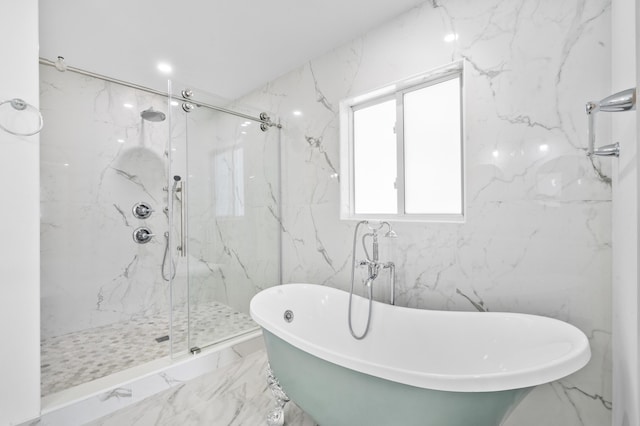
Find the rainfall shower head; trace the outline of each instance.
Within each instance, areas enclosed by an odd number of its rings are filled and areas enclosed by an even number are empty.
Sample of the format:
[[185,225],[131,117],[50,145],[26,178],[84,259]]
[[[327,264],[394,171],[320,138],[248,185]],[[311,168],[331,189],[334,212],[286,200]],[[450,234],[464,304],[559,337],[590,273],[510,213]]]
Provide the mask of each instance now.
[[140,115],[142,119],[153,122],[160,122],[165,120],[166,116],[164,112],[154,110],[152,106],[150,108],[141,112]]

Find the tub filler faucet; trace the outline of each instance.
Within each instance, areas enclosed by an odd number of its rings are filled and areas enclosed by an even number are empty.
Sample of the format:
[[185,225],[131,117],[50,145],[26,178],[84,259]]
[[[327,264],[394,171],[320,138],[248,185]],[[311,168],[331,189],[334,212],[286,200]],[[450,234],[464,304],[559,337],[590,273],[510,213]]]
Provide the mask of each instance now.
[[[389,222],[386,221],[374,223],[365,220],[358,223],[354,231],[353,248],[353,258],[351,274],[351,288],[349,300],[348,319],[348,323],[350,331],[353,337],[359,340],[364,338],[368,332],[370,323],[373,297],[373,283],[378,277],[380,272],[380,268],[390,270],[390,304],[395,305],[395,265],[392,261],[385,262],[381,262],[379,256],[379,247],[378,232],[386,225],[388,230],[383,237],[396,238],[397,234],[393,230]],[[367,277],[365,284],[368,293],[369,305],[367,320],[365,330],[360,336],[353,331],[352,320],[351,305],[354,288],[354,278],[356,263],[360,266],[367,266]],[[365,256],[363,260],[356,262],[356,251],[358,230],[361,225],[367,225],[370,232],[365,233],[362,237],[362,245]],[[367,239],[371,238],[371,253],[367,247]]]
[[[390,279],[390,304],[395,305],[395,265],[392,261],[386,262],[380,262],[379,255],[379,249],[378,232],[385,224],[388,228],[388,232],[384,236],[388,238],[397,238],[397,234],[393,230],[389,222],[384,221],[380,223],[379,227],[373,228],[367,224],[371,232],[365,234],[362,238],[362,243],[365,254],[365,259],[359,262],[359,266],[367,266],[368,274],[365,284],[367,288],[371,287],[378,276],[381,268],[385,269],[389,269],[391,274]],[[367,236],[372,239],[371,248],[372,246],[372,253],[370,257],[366,242]]]

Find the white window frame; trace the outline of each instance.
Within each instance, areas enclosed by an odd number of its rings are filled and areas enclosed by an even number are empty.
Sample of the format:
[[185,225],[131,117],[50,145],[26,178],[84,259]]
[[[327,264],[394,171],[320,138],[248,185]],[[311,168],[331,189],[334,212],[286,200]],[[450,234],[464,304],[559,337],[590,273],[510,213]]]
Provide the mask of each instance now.
[[[340,218],[344,220],[381,220],[464,223],[466,212],[465,193],[466,189],[465,170],[464,99],[464,61],[458,61],[410,78],[405,79],[375,90],[340,101],[340,189],[341,195]],[[460,87],[460,121],[461,177],[461,214],[410,214],[405,212],[404,189],[405,185],[404,164],[404,131],[402,123],[403,111],[403,97],[405,93],[409,92],[450,80],[459,77]],[[355,214],[354,177],[354,146],[353,111],[386,101],[392,98],[396,99],[397,184],[398,204],[397,209],[398,213],[392,214]]]

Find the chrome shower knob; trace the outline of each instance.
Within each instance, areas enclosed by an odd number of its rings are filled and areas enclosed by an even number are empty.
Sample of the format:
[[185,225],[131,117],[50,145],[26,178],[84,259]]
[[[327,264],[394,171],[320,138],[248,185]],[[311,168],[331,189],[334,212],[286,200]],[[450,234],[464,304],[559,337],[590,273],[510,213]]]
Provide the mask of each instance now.
[[139,227],[133,231],[133,239],[136,243],[141,244],[145,244],[151,241],[151,240],[155,234],[153,234],[149,228],[145,227]]
[[143,202],[139,202],[134,205],[132,209],[133,214],[135,218],[141,219],[145,219],[149,218],[154,211],[154,209],[147,203]]

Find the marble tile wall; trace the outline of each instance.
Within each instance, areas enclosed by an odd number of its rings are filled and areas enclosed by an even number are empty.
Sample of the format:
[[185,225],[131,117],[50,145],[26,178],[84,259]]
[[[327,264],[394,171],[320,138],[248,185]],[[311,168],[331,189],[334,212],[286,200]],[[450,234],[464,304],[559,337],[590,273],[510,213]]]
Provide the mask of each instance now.
[[[345,289],[349,286],[352,232],[356,223],[339,219],[339,101],[462,58],[465,63],[466,220],[464,224],[395,223],[398,239],[385,247],[386,255],[398,265],[398,304],[427,309],[513,311],[547,315],[575,324],[589,336],[593,359],[583,370],[561,381],[538,388],[515,413],[506,425],[600,425],[610,423],[611,401],[610,317],[611,245],[611,190],[608,165],[585,157],[586,135],[585,101],[607,95],[610,89],[610,4],[609,0],[535,1],[462,0],[432,1],[416,8],[381,27],[286,74],[243,98],[242,102],[276,112],[282,120],[283,242],[283,282],[315,282]],[[456,32],[457,40],[444,42],[445,35]]]
[[[265,372],[267,365],[266,351],[261,350],[236,361],[232,364],[186,383],[179,383],[174,387],[129,407],[91,422],[90,426],[113,426],[126,424],[131,426],[154,425],[194,425],[235,426],[266,425],[266,415],[274,406],[274,400],[270,390],[264,384]],[[318,426],[315,422],[291,401],[285,405],[285,424],[292,426]],[[45,422],[38,424],[49,425]]]

